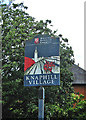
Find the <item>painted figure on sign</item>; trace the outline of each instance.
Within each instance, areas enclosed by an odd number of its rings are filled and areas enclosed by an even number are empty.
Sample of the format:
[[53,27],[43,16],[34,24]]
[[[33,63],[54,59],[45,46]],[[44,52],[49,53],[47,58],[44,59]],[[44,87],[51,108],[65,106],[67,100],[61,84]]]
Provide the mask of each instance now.
[[25,65],[24,70],[26,75],[31,74],[44,74],[49,73],[47,74],[54,73],[58,73],[59,71],[59,63],[60,65],[59,58],[60,60],[59,56],[44,57],[38,57],[38,52],[37,47],[35,47],[34,54],[34,58],[31,58],[25,57]]

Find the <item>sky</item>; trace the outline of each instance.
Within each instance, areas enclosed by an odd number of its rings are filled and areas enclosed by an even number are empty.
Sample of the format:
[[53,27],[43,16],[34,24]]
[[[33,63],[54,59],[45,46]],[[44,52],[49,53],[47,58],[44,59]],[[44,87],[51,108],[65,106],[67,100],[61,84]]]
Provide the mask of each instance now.
[[15,0],[15,3],[18,3],[23,2],[24,4],[24,5],[28,6],[28,10],[26,11],[30,14],[29,15],[36,18],[36,20],[44,20],[44,21],[48,19],[52,21],[52,23],[53,27],[50,29],[54,30],[58,30],[57,34],[62,34],[64,38],[68,38],[70,46],[72,46],[72,48],[74,52],[75,64],[78,64],[79,62],[79,66],[84,69],[84,4],[85,0]]

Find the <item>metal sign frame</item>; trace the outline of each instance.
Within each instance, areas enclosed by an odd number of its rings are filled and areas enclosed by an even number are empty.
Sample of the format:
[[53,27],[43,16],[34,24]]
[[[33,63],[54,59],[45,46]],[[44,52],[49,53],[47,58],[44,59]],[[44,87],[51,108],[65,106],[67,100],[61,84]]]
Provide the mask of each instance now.
[[59,47],[59,38],[52,38],[51,36],[47,35],[37,35],[39,36],[35,36],[32,40],[28,41],[26,41],[25,46],[25,54],[24,71],[24,86],[49,86],[60,85],[60,64]]

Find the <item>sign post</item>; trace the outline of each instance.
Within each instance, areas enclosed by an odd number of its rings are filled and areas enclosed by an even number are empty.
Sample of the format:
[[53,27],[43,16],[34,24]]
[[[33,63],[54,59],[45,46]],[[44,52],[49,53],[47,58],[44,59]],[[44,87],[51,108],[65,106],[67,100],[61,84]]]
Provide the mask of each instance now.
[[45,92],[43,87],[40,87],[39,90],[39,97],[38,104],[39,102],[38,107],[39,107],[38,114],[38,120],[44,120],[44,102]]
[[54,38],[48,35],[39,35],[35,37],[32,40],[28,41],[26,41],[25,46],[25,56],[24,60],[25,58],[24,65],[24,86],[40,86],[39,91],[39,109],[38,116],[39,120],[44,120],[44,88],[42,87],[47,86],[51,86],[60,85],[60,60],[59,51],[59,47],[60,41],[59,43],[59,38]]

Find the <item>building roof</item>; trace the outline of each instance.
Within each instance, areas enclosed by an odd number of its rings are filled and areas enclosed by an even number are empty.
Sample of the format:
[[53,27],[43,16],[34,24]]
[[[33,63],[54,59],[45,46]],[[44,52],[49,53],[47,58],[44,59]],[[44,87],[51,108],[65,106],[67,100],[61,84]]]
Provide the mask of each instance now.
[[85,70],[81,68],[77,65],[73,64],[75,65],[71,65],[73,66],[70,68],[71,73],[72,72],[74,77],[74,81],[71,83],[76,84],[86,84],[86,70]]

